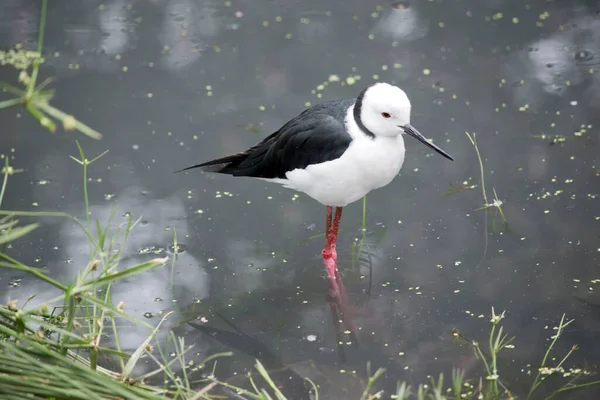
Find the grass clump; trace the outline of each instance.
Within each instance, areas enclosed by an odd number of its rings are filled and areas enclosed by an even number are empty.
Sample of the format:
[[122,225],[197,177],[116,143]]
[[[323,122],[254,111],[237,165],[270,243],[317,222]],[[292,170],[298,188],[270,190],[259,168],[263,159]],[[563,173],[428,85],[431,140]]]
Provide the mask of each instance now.
[[[83,221],[69,214],[52,212],[25,212],[0,209],[0,241],[4,246],[0,255],[0,268],[26,273],[52,286],[59,294],[40,305],[27,307],[35,296],[28,298],[20,306],[17,298],[0,307],[0,366],[0,394],[10,397],[25,392],[37,398],[51,398],[62,392],[65,397],[74,398],[156,398],[166,390],[147,387],[142,383],[133,385],[130,378],[133,368],[142,355],[139,351],[131,355],[122,351],[118,339],[118,321],[128,321],[148,327],[152,338],[157,329],[125,313],[125,305],[121,302],[114,304],[111,295],[111,286],[117,281],[147,271],[165,264],[168,258],[158,258],[127,268],[120,268],[121,251],[129,234],[137,222],[130,216],[126,223],[112,230],[110,219],[104,226],[98,219],[92,222],[87,195],[87,167],[100,157],[88,161],[80,146],[80,158],[76,159],[83,167],[86,216]],[[17,217],[57,217],[70,219],[80,227],[89,244],[89,262],[69,283],[62,283],[50,277],[44,269],[31,267],[6,254],[6,244],[38,228],[38,223],[20,226]],[[118,373],[101,368],[98,364],[100,357],[110,357],[116,359],[122,370]],[[14,172],[6,157],[0,202],[1,207],[9,176]],[[114,347],[104,343],[110,334],[115,343]],[[146,351],[150,349],[146,342],[139,347]]]
[[[119,374],[100,367],[92,369],[90,360],[79,355],[77,349],[88,349],[94,345],[97,351],[111,352],[111,350],[91,343],[89,338],[67,330],[64,322],[58,322],[57,317],[43,308],[37,310],[16,307],[16,300],[5,306],[0,306],[0,394],[3,399],[22,399],[24,395],[32,399],[112,399],[116,398],[129,399],[164,399],[165,390],[154,388],[140,384],[123,384]],[[70,338],[69,344],[65,344],[51,338],[54,334]],[[37,330],[31,327],[38,325]]]
[[[414,392],[407,382],[398,382],[397,391],[391,398],[401,400],[415,399],[420,400],[455,400],[468,399],[487,400],[542,399],[549,400],[562,393],[583,389],[590,386],[600,384],[600,380],[580,382],[593,373],[588,370],[581,368],[566,368],[565,363],[578,346],[573,346],[569,352],[554,366],[549,365],[550,356],[553,352],[556,343],[566,327],[574,320],[567,321],[564,314],[561,319],[558,326],[554,328],[555,332],[548,347],[527,393],[518,397],[510,388],[509,382],[502,379],[499,355],[503,350],[514,348],[512,344],[514,337],[509,337],[500,323],[505,317],[505,311],[497,315],[492,307],[490,332],[486,341],[482,343],[469,338],[455,329],[452,333],[456,342],[462,342],[468,344],[477,359],[481,360],[484,375],[477,379],[466,379],[464,371],[453,368],[449,387],[444,385],[444,375],[440,374],[437,380],[432,378],[430,384],[419,384]],[[563,378],[564,382],[559,389],[548,391],[544,394],[540,394],[540,386],[551,376]]]
[[[510,389],[510,384],[502,379],[499,366],[499,353],[506,349],[515,348],[512,344],[514,337],[509,337],[500,323],[505,317],[505,312],[496,315],[493,306],[490,321],[492,325],[486,346],[477,341],[469,338],[457,330],[451,332],[457,342],[461,341],[467,343],[472,349],[476,357],[481,360],[485,371],[485,376],[481,377],[476,386],[470,384],[462,385],[470,389],[457,396],[453,397],[442,397],[450,399],[468,398],[487,399],[513,399],[517,398]],[[555,332],[552,336],[543,358],[525,399],[536,398],[551,399],[560,393],[584,388],[588,386],[600,384],[600,380],[577,383],[581,379],[592,375],[591,371],[581,368],[573,368],[565,370],[564,365],[567,360],[577,348],[575,344],[556,366],[550,366],[548,362],[558,339],[573,320],[566,321],[564,313],[558,326],[554,328]],[[550,375],[554,375],[569,379],[558,389],[551,391],[547,394],[532,397]],[[454,387],[458,388],[458,382],[454,382]],[[455,377],[453,372],[453,382]]]

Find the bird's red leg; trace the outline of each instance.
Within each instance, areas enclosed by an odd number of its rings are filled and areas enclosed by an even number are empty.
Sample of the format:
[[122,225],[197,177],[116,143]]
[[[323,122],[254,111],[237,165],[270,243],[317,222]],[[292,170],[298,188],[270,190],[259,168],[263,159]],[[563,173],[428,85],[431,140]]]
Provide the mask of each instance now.
[[[332,294],[334,298],[339,296],[339,290],[336,275],[337,268],[336,263],[337,255],[335,249],[335,245],[334,241],[337,235],[337,231],[333,236],[333,223],[335,222],[332,218],[333,211],[331,206],[326,206],[326,220],[325,243],[325,247],[322,252],[322,256],[331,286]],[[337,216],[337,209],[336,214]]]
[[337,271],[337,254],[336,250],[337,238],[343,207],[336,207],[335,213],[330,230],[330,246],[334,261],[336,264],[336,273]]
[[329,233],[331,228],[333,211],[331,206],[326,206],[326,219],[325,240],[325,249],[329,248]]
[[[339,298],[340,294],[340,290],[339,286],[341,283],[341,279],[337,267],[337,260],[336,243],[342,211],[342,207],[336,207],[335,214],[331,222],[326,230],[326,243],[322,255],[330,282],[331,286],[332,296],[335,298]],[[330,221],[330,217],[332,212],[331,208],[327,206],[326,222]]]
[[343,305],[348,304],[348,300],[344,285],[343,285],[339,271],[337,267],[337,254],[336,249],[337,235],[339,230],[339,226],[341,219],[343,208],[341,207],[336,207],[335,214],[333,220],[331,229],[333,238],[332,241],[332,253],[335,265],[335,279],[340,291],[341,298]]

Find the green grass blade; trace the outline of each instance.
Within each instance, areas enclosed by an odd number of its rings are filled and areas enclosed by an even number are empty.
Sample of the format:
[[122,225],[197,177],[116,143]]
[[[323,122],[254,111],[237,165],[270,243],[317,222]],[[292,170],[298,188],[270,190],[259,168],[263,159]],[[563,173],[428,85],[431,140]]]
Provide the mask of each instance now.
[[31,99],[34,94],[34,90],[36,85],[37,78],[39,71],[39,66],[41,62],[41,57],[43,45],[44,33],[46,20],[47,4],[47,0],[42,0],[42,6],[40,18],[40,24],[38,32],[38,39],[37,48],[38,58],[34,60],[33,65],[32,71],[32,75],[28,83],[27,90],[26,98]]
[[161,325],[173,312],[171,311],[164,316],[157,325],[152,331],[150,335],[140,345],[134,352],[130,358],[127,362],[123,371],[123,378],[126,379],[130,376],[135,366],[139,360],[142,355],[146,352],[146,349],[150,342],[155,336],[159,329]]
[[101,277],[88,282],[85,282],[76,289],[79,291],[85,291],[97,286],[111,283],[128,277],[133,276],[165,264],[168,260],[168,256],[163,258],[156,258],[144,263],[125,269],[124,270]]
[[102,139],[102,134],[100,133],[76,119],[72,116],[58,109],[43,101],[43,102],[36,103],[37,106],[49,115],[59,120],[64,124],[66,120],[70,121],[74,124],[74,128],[77,130],[93,139],[99,140]]
[[286,398],[283,394],[275,384],[264,367],[262,363],[258,360],[256,360],[255,367],[260,374],[263,378],[269,385],[274,392],[278,400],[286,400]]
[[52,132],[56,132],[56,125],[50,118],[45,115],[32,103],[26,103],[26,108],[34,118],[36,118],[42,126]]
[[[20,97],[23,97],[26,93],[26,92],[20,89],[5,82],[1,81],[0,82],[0,88],[4,89],[5,91],[16,95]],[[22,98],[21,100],[20,98],[20,102],[23,102]]]
[[7,108],[18,105],[22,103],[22,99],[20,98],[12,98],[14,99],[10,99],[3,101],[0,102],[0,110],[2,109]]
[[19,238],[26,235],[34,230],[39,227],[39,223],[34,223],[24,226],[20,227],[12,228],[5,232],[0,234],[0,245],[6,243],[10,242]]
[[26,272],[47,283],[58,288],[63,291],[66,291],[66,286],[63,285],[49,277],[40,269],[27,266],[15,260],[8,256],[4,253],[0,253],[0,258],[1,258],[7,261],[0,261],[0,267]]

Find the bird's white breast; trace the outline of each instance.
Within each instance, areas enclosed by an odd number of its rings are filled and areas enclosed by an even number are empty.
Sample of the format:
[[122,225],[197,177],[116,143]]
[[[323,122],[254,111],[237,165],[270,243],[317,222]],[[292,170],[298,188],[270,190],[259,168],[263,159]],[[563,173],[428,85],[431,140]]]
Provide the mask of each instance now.
[[283,182],[285,186],[305,193],[323,204],[331,206],[344,206],[360,199],[372,190],[389,184],[399,172],[403,164],[405,149],[402,136],[369,138],[365,134],[354,138],[346,152],[338,159],[318,164],[311,165],[304,169],[297,169],[286,173],[287,181]]

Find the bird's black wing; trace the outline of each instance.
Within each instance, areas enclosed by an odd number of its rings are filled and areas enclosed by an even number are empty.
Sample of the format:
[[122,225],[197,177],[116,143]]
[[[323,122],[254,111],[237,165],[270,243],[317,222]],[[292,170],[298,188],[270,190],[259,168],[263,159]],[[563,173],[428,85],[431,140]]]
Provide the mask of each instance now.
[[316,164],[337,159],[346,151],[352,140],[351,136],[347,133],[339,110],[332,115],[331,109],[321,106],[308,109],[287,123],[277,131],[245,151],[189,167],[184,169],[200,168],[208,172],[222,173],[237,176],[242,176],[266,178],[285,178],[286,173],[298,168],[305,168],[309,165]]

